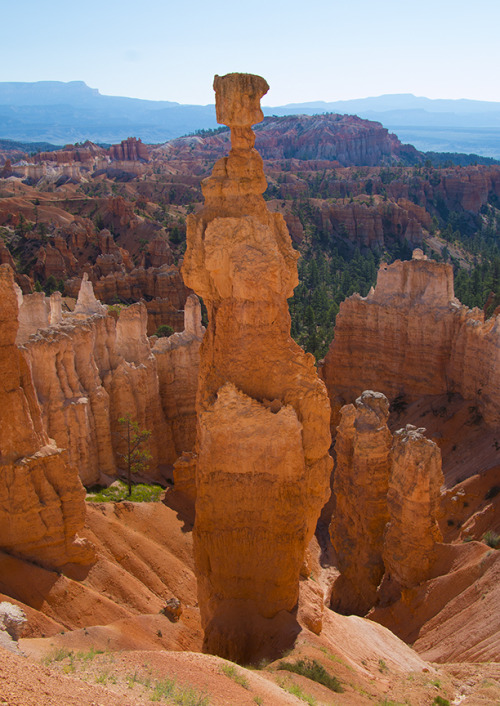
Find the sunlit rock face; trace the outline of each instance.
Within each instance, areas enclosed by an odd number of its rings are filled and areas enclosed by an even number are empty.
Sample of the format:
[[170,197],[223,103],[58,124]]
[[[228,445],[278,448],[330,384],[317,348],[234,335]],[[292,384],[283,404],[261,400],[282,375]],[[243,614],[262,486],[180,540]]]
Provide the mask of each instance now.
[[206,206],[195,216],[189,216],[183,274],[186,284],[202,297],[207,307],[209,323],[200,351],[200,371],[197,403],[196,520],[194,535],[200,607],[205,634],[205,649],[231,659],[252,661],[289,645],[297,630],[295,615],[298,597],[299,574],[308,540],[312,537],[321,508],[329,496],[328,481],[331,467],[328,399],[324,385],[317,377],[313,359],[292,341],[287,301],[298,282],[295,253],[282,215],[268,211],[262,195],[266,187],[261,157],[254,148],[254,136],[251,125],[262,120],[260,98],[269,90],[262,77],[242,73],[215,78],[217,119],[231,128],[232,147],[229,156],[216,162],[211,176],[202,183]]
[[334,584],[331,600],[332,608],[345,614],[354,613],[364,615],[375,603],[378,586],[384,573],[384,565],[382,557],[384,531],[389,518],[387,498],[391,465],[392,436],[388,428],[389,404],[387,399],[382,393],[366,390],[356,401],[355,405],[346,405],[341,410],[341,418],[336,437],[336,452],[337,462],[334,477],[333,491],[335,498],[335,510],[330,527],[331,540],[335,549],[341,576]]
[[332,404],[332,431],[338,425],[340,408],[346,403],[353,402],[366,388],[383,392],[391,402],[400,395],[410,401],[429,394],[457,393],[476,404],[488,425],[500,424],[500,316],[494,316],[485,322],[482,310],[465,308],[454,296],[452,266],[428,260],[421,250],[415,249],[412,261],[397,261],[390,265],[383,263],[378,274],[376,287],[365,298],[355,293],[341,304],[335,327],[335,335],[321,370],[321,375],[327,386]]
[[121,429],[119,419],[129,414],[140,426],[152,432],[148,443],[151,459],[147,471],[148,478],[160,479],[162,466],[175,461],[176,455],[170,425],[166,422],[160,398],[158,368],[147,334],[147,310],[142,302],[123,308],[116,317],[97,302],[103,313],[81,314],[65,318],[61,324],[36,332],[23,346],[30,364],[37,397],[41,407],[44,427],[60,447],[67,449],[70,460],[78,469],[82,483],[91,485],[119,474],[119,466],[124,464],[119,454],[126,452],[125,444],[120,435]]
[[15,343],[18,327],[18,300],[14,285],[13,271],[8,264],[0,265],[0,540],[0,549],[51,568],[63,568],[69,564],[87,564],[93,560],[93,549],[87,542],[78,538],[77,532],[83,528],[85,517],[85,491],[79,479],[76,467],[69,465],[67,455],[49,438],[44,430],[28,362]]
[[441,487],[444,481],[441,465],[441,452],[435,443],[424,436],[425,428],[418,429],[410,424],[395,433],[392,454],[392,465],[387,500],[389,516],[389,522],[385,530],[383,556],[386,573],[385,581],[394,584],[399,588],[410,588],[429,578],[430,569],[435,559],[436,543],[442,541],[442,537],[437,520]]
[[441,468],[441,451],[435,443],[424,436],[425,429],[408,425],[392,434],[387,425],[390,404],[382,393],[366,390],[354,403],[342,407],[335,445],[337,462],[334,474],[333,490],[335,506],[330,527],[331,540],[335,550],[340,574],[332,588],[331,607],[340,613],[364,615],[375,605],[392,603],[399,598],[403,589],[417,586],[429,577],[436,555],[436,546],[442,539],[437,520],[441,489],[444,480]]

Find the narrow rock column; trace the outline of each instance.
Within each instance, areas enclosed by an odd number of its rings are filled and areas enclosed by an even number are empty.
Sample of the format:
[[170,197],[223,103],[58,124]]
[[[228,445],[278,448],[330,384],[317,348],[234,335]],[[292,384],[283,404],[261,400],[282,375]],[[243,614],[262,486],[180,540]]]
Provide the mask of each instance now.
[[356,405],[346,405],[341,410],[341,418],[336,439],[336,452],[337,458],[333,488],[336,505],[330,528],[331,539],[336,552],[341,575],[333,585],[331,607],[339,613],[364,615],[374,605],[378,586],[384,573],[382,549],[385,526],[389,519],[387,500],[391,462],[392,436],[387,426],[389,407],[388,399],[381,393],[367,390],[356,401]]
[[84,272],[81,282],[78,296],[74,311],[74,315],[83,314],[87,317],[96,313],[105,313],[106,309],[95,296],[93,289],[92,283],[88,278],[88,273]]
[[203,181],[204,210],[189,217],[183,274],[186,284],[204,298],[210,322],[202,343],[197,408],[196,522],[193,535],[200,610],[205,634],[204,649],[234,660],[251,661],[274,655],[291,644],[299,627],[295,620],[301,564],[321,510],[328,497],[328,481],[331,468],[328,397],[324,385],[317,377],[313,356],[306,354],[291,338],[287,301],[298,282],[295,252],[282,215],[269,212],[262,195],[266,187],[262,159],[253,147],[255,137],[250,126],[264,119],[259,102],[269,88],[263,78],[246,74],[229,74],[215,79],[217,120],[231,127],[232,147],[229,156],[216,162],[211,177]]
[[387,500],[390,519],[385,532],[383,556],[386,572],[381,590],[382,601],[396,589],[415,586],[428,578],[430,569],[435,558],[435,545],[443,539],[437,523],[437,517],[441,486],[444,482],[441,466],[441,451],[435,443],[424,436],[425,429],[408,425],[395,433],[392,457],[392,469]]

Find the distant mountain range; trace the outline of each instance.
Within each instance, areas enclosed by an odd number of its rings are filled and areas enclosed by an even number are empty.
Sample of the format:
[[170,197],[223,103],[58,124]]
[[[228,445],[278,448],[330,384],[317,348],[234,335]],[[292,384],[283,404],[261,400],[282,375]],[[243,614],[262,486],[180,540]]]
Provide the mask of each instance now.
[[[198,130],[216,128],[214,105],[185,105],[168,101],[155,101],[102,95],[81,81],[63,82],[44,81],[32,83],[0,82],[0,138],[29,142],[49,142],[61,145],[88,140],[101,143],[115,143],[130,136],[140,137],[143,142],[157,144]],[[396,134],[402,142],[411,144],[423,151],[475,153],[500,160],[500,103],[468,100],[433,100],[408,94],[397,94],[345,101],[300,103],[264,108],[265,115],[277,115],[332,113],[349,114],[377,121]]]

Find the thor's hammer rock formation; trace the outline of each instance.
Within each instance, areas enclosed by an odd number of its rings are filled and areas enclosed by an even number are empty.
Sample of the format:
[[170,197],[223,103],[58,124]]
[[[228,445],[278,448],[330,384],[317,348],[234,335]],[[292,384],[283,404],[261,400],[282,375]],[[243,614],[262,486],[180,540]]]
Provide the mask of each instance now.
[[183,273],[186,284],[204,298],[210,322],[202,343],[197,404],[196,514],[194,545],[200,607],[205,636],[204,650],[235,660],[254,661],[289,645],[297,629],[295,614],[298,599],[299,575],[306,547],[313,534],[321,508],[328,497],[331,466],[328,399],[324,385],[317,376],[313,356],[304,352],[291,338],[287,301],[298,282],[296,258],[282,215],[269,212],[262,195],[266,187],[262,159],[253,147],[255,138],[250,126],[263,120],[260,99],[269,89],[263,78],[246,74],[229,74],[215,79],[217,121],[230,127],[232,147],[229,156],[216,162],[211,177],[201,183],[206,205],[196,216],[189,217]]

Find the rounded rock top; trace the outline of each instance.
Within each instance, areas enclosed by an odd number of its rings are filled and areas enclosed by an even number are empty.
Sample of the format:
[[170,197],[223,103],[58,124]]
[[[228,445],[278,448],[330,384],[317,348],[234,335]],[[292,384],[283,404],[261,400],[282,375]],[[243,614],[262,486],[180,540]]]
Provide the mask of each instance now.
[[260,106],[260,99],[269,91],[269,86],[263,78],[257,75],[241,73],[231,73],[223,76],[215,75],[213,86],[216,96],[216,112],[217,122],[232,127],[249,127],[264,120],[264,116]]

